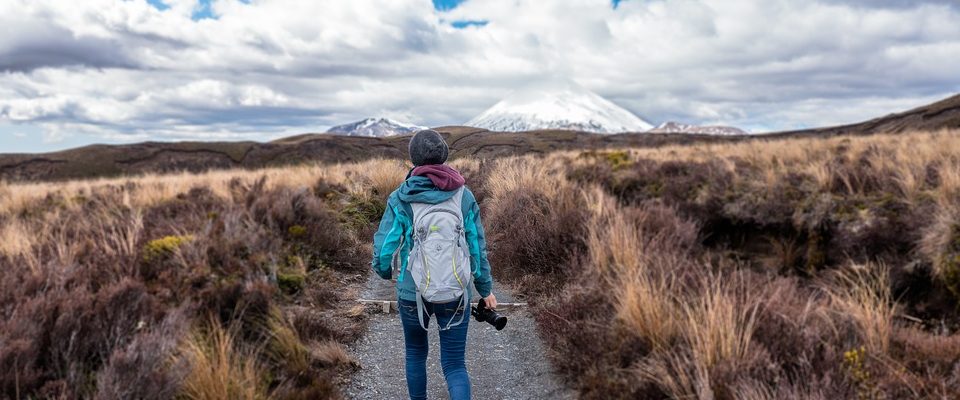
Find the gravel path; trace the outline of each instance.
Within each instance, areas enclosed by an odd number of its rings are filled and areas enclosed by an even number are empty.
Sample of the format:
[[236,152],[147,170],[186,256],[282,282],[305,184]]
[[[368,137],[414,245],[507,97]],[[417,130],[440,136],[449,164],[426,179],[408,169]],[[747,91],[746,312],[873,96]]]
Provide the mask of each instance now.
[[[574,399],[574,394],[558,382],[547,360],[533,320],[525,309],[512,309],[501,312],[509,321],[504,331],[496,331],[491,325],[471,320],[469,325],[466,364],[471,377],[473,399]],[[356,399],[408,399],[404,368],[404,345],[399,316],[394,309],[390,314],[376,314],[370,318],[366,335],[355,343],[352,350],[362,367],[353,377],[346,391],[348,397]],[[447,391],[439,361],[439,342],[436,324],[430,324],[430,354],[428,358],[428,396],[432,399],[448,399]],[[396,300],[393,283],[372,275],[363,294],[365,299],[378,300]],[[495,292],[499,302],[513,302],[513,297],[495,283]]]

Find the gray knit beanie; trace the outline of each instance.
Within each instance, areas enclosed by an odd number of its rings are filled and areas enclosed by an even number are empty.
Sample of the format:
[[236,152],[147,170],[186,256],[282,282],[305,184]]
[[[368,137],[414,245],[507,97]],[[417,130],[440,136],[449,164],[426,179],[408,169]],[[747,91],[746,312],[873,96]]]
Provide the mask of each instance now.
[[448,147],[442,136],[438,132],[428,129],[416,132],[409,142],[409,154],[411,160],[415,166],[439,164],[446,162],[448,155]]

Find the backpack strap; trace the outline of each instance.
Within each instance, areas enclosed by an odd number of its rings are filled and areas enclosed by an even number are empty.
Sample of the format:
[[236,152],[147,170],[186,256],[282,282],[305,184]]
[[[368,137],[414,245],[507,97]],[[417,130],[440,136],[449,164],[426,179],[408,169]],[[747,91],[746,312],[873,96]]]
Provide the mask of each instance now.
[[416,299],[418,315],[419,322],[421,327],[426,331],[428,329],[424,321],[423,315],[425,312],[425,307],[423,303],[423,299],[418,290],[416,294],[417,294]]
[[455,313],[455,314],[463,308],[459,321],[455,324],[453,324],[453,317],[450,318],[446,327],[440,330],[448,330],[452,327],[460,325],[463,321],[465,316],[467,313],[467,307],[469,307],[468,298],[468,288],[461,297],[461,301]]
[[[455,314],[463,310],[458,321],[454,325],[453,320],[455,318],[451,317],[447,325],[439,330],[443,331],[448,330],[453,327],[458,326],[463,323],[469,304],[469,299],[466,291],[461,298],[456,311]],[[425,306],[422,298],[418,292],[416,301],[417,305],[418,317],[420,325],[424,330],[428,330],[423,317],[425,310]]]

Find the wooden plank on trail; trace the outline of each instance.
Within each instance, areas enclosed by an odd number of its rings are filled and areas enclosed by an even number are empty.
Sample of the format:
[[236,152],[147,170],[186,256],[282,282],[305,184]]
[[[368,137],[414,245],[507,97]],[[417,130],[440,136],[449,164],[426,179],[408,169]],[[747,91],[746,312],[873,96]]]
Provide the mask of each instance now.
[[[358,299],[357,302],[370,307],[375,307],[384,313],[389,313],[398,309],[398,302],[395,300],[380,300]],[[497,310],[500,311],[507,309],[516,309],[528,306],[528,303],[498,303]],[[471,306],[477,306],[477,303],[471,303]]]

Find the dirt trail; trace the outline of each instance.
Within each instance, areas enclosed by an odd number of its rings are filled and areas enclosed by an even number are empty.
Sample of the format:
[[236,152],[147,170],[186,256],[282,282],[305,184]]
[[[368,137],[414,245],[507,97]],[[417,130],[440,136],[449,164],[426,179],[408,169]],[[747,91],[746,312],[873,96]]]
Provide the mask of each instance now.
[[[504,331],[496,331],[491,325],[471,320],[469,326],[466,362],[472,385],[472,399],[574,399],[573,392],[563,387],[555,376],[545,355],[544,346],[536,332],[534,321],[524,308],[501,311],[510,320]],[[366,335],[357,341],[352,350],[363,368],[354,375],[346,391],[348,397],[356,399],[408,399],[404,368],[404,345],[399,316],[393,309],[390,314],[378,313],[371,317]],[[428,358],[428,398],[433,399],[448,399],[448,394],[439,361],[438,335],[435,323],[430,325],[430,354]],[[393,282],[383,280],[371,273],[361,297],[372,300],[397,300]],[[495,283],[494,290],[499,302],[514,302],[513,296],[500,285]],[[474,299],[479,298],[474,291]]]

